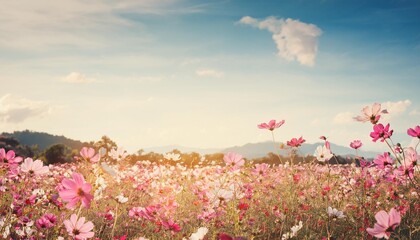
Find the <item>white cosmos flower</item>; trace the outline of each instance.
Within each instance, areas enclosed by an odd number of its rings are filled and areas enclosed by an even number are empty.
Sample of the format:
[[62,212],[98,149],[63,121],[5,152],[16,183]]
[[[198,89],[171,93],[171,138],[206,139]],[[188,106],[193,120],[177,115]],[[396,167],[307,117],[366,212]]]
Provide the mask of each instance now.
[[329,160],[333,155],[329,149],[324,145],[325,146],[318,146],[315,152],[314,156],[316,157],[318,161],[324,162]]
[[338,218],[343,218],[346,216],[343,213],[343,211],[340,211],[334,208],[330,207],[328,207],[327,212],[329,216],[329,217]]
[[166,153],[164,156],[164,157],[166,160],[179,161],[181,159],[180,154],[172,153]]
[[193,233],[190,237],[189,239],[192,240],[202,240],[204,238],[208,231],[208,228],[204,227],[200,227],[197,231],[198,232]]
[[119,195],[115,198],[117,199],[119,203],[126,203],[128,200],[128,198],[123,196],[122,194]]

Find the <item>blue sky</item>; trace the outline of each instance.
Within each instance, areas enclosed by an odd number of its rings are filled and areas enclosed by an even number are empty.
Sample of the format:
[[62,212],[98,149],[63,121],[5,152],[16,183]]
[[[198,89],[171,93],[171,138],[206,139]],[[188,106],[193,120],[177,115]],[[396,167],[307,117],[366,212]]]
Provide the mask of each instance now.
[[405,133],[407,129],[420,123],[420,30],[420,1],[216,1],[162,0],[126,1],[55,1],[3,1],[0,12],[0,129],[7,132],[26,129],[61,135],[86,141],[97,140],[103,135],[107,135],[132,152],[147,147],[175,144],[193,147],[227,147],[272,139],[268,132],[257,129],[256,124],[274,119],[286,119],[286,124],[276,131],[276,140],[285,142],[291,138],[302,136],[309,142],[317,142],[320,135],[328,136],[332,142],[345,146],[354,139],[362,139],[366,150],[383,150],[385,145],[372,143],[369,136],[372,126],[352,121],[364,106],[379,102],[391,112],[382,121],[390,124],[395,132],[395,141],[407,144],[412,140]]

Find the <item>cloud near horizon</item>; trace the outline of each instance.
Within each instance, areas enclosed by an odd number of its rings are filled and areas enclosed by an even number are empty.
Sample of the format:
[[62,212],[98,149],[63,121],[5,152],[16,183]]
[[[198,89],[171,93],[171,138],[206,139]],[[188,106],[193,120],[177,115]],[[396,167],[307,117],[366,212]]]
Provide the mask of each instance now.
[[322,30],[315,25],[306,23],[289,18],[285,19],[278,19],[275,17],[268,17],[264,20],[261,21],[249,16],[244,16],[239,21],[239,23],[252,26],[261,29],[265,29],[272,33],[272,37],[277,47],[279,56],[289,61],[298,61],[301,65],[311,66],[315,66],[315,60],[318,49],[318,37],[322,34]]
[[200,69],[196,71],[196,75],[200,77],[209,77],[220,78],[224,76],[224,74],[223,72],[212,69]]
[[23,122],[27,119],[32,117],[41,116],[47,113],[51,110],[45,102],[38,101],[34,101],[23,98],[9,94],[7,94],[0,98],[0,122],[11,123],[18,123]]
[[69,74],[61,79],[61,81],[68,83],[72,83],[79,84],[89,83],[96,82],[97,80],[93,78],[88,78],[84,75],[80,73],[76,72],[73,72]]

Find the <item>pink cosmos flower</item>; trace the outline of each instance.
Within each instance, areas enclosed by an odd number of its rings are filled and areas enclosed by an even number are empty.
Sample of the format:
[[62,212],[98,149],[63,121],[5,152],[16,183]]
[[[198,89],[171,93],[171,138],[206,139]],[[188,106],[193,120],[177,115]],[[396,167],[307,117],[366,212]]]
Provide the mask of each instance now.
[[95,156],[95,150],[92,148],[83,147],[80,152],[80,155],[87,161],[89,161],[93,163],[97,163],[99,161],[100,157],[99,153],[98,152]]
[[66,229],[70,236],[77,240],[79,240],[91,238],[94,236],[94,232],[92,231],[94,226],[92,222],[91,221],[85,222],[85,217],[78,218],[76,214],[72,214],[70,218],[70,220],[66,220],[63,222],[66,228]]
[[393,165],[394,161],[390,156],[388,152],[386,152],[382,155],[378,155],[373,161],[379,169],[384,169]]
[[4,148],[1,148],[0,151],[0,162],[7,163],[10,165],[15,164],[17,164],[22,161],[22,157],[15,157],[15,152],[12,150],[7,151],[7,154]]
[[72,179],[68,179],[66,178],[62,180],[63,190],[59,191],[59,195],[64,201],[69,203],[65,206],[70,209],[73,209],[78,202],[81,201],[81,203],[84,207],[88,208],[90,207],[90,203],[93,198],[93,196],[89,193],[92,189],[92,185],[86,182],[82,174],[74,173],[72,175]]
[[383,113],[384,114],[388,113],[386,109],[385,109],[381,111],[381,104],[375,102],[371,108],[368,106],[364,107],[362,111],[363,115],[364,116],[357,116],[353,118],[357,121],[365,122],[369,121],[373,124],[375,124],[379,121],[380,117],[379,113]]
[[31,175],[41,175],[49,172],[49,167],[47,166],[43,166],[43,162],[40,160],[35,160],[34,162],[32,158],[26,158],[22,164],[21,163],[20,170],[23,172],[29,173]]
[[419,138],[420,140],[420,126],[418,125],[414,128],[410,128],[407,130],[407,134],[410,136]]
[[419,159],[419,156],[414,148],[410,147],[405,149],[404,150],[404,158],[401,162],[401,166],[400,166],[393,172],[397,175],[402,176],[407,176],[411,178],[413,178],[414,174],[414,167],[416,166]]
[[360,148],[363,144],[362,143],[360,140],[355,140],[351,142],[350,145],[351,148],[356,149]]
[[227,166],[231,166],[232,167],[232,171],[239,169],[242,165],[243,166],[245,162],[242,155],[235,153],[230,152],[226,154],[225,154],[223,158]]
[[35,224],[39,229],[48,229],[54,226],[55,226],[56,222],[56,216],[53,214],[47,213],[36,221]]
[[389,130],[390,124],[388,123],[384,128],[383,124],[377,124],[373,126],[373,132],[370,133],[370,135],[373,139],[374,143],[375,142],[379,139],[381,139],[381,142],[384,142],[384,140],[391,137],[393,133],[393,130]]
[[378,223],[375,223],[373,228],[367,228],[367,232],[371,235],[377,238],[382,238],[389,239],[389,238],[391,234],[400,223],[401,221],[401,217],[399,212],[394,208],[392,208],[389,213],[386,212],[382,210],[377,213],[376,212],[375,218],[377,222]]
[[167,220],[169,221],[163,221],[162,224],[165,228],[172,231],[177,232],[181,231],[181,227],[176,223],[172,220]]
[[295,138],[293,138],[289,141],[287,141],[287,145],[291,147],[298,147],[302,145],[306,140],[301,137],[299,139]]
[[263,163],[259,164],[255,164],[255,168],[252,169],[252,173],[255,175],[265,176],[269,168],[269,165],[266,163]]
[[272,120],[267,123],[262,123],[258,125],[258,128],[263,129],[267,129],[271,131],[272,131],[277,128],[278,128],[284,124],[285,122],[285,120],[282,120],[278,122],[276,122],[276,120],[272,119],[274,120]]

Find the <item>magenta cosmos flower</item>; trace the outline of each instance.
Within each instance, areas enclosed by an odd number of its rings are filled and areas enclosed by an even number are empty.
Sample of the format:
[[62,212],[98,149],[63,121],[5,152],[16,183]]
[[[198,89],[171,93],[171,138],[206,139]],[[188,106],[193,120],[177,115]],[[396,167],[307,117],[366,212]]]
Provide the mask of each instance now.
[[391,157],[388,152],[386,152],[382,155],[378,155],[373,161],[379,169],[384,169],[393,165],[394,161]]
[[379,139],[381,139],[381,142],[384,142],[384,140],[391,137],[393,133],[393,130],[389,130],[390,126],[389,122],[384,128],[384,125],[382,124],[377,124],[373,126],[373,132],[370,133],[370,135],[373,139],[374,143],[375,142]]
[[379,121],[380,117],[380,114],[378,113],[384,113],[384,114],[388,113],[386,109],[385,109],[381,111],[381,104],[375,102],[371,108],[368,106],[364,107],[362,111],[363,115],[354,117],[355,120],[358,121],[365,122],[369,121],[373,124],[375,124]]
[[89,161],[93,163],[97,163],[98,162],[100,158],[99,154],[98,152],[95,156],[95,150],[92,148],[83,147],[80,152],[80,155],[87,161]]
[[295,138],[293,138],[289,141],[287,141],[287,145],[291,147],[298,147],[302,145],[306,140],[301,137],[299,139]]
[[410,128],[407,130],[407,134],[410,136],[419,138],[420,140],[420,126],[416,126],[415,128]]
[[285,120],[282,120],[278,122],[276,122],[276,120],[272,119],[274,120],[272,120],[267,123],[262,123],[258,125],[258,128],[263,129],[267,129],[271,131],[272,131],[277,128],[278,128],[284,124],[285,122]]
[[94,236],[94,232],[92,232],[92,230],[94,226],[92,222],[91,221],[85,222],[85,217],[78,218],[76,214],[72,214],[69,220],[66,220],[63,222],[66,228],[66,229],[70,236],[77,240],[79,240],[91,238]]
[[31,175],[41,175],[49,172],[49,167],[47,166],[43,166],[43,162],[40,160],[35,160],[34,162],[32,158],[26,158],[22,164],[21,163],[20,170],[23,172],[29,173]]
[[393,208],[392,208],[389,213],[386,212],[382,210],[377,213],[376,212],[375,218],[377,222],[378,223],[375,223],[373,228],[367,228],[367,232],[371,235],[377,238],[382,238],[389,239],[389,238],[391,234],[400,223],[401,221],[401,217],[399,212]]
[[78,202],[81,201],[81,203],[84,207],[88,208],[90,207],[90,203],[93,198],[93,196],[89,193],[92,189],[92,185],[86,182],[82,174],[74,173],[72,175],[72,179],[66,179],[66,178],[62,180],[63,190],[59,191],[59,195],[64,201],[69,203],[65,206],[70,209],[73,209]]
[[351,148],[356,149],[360,148],[363,144],[362,143],[360,140],[355,140],[351,142],[350,145]]

